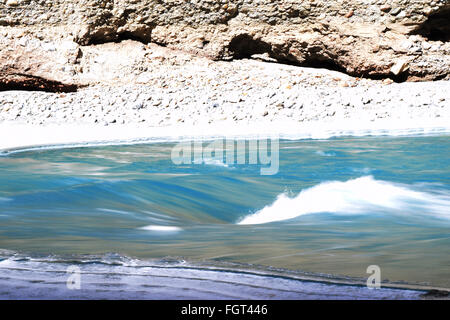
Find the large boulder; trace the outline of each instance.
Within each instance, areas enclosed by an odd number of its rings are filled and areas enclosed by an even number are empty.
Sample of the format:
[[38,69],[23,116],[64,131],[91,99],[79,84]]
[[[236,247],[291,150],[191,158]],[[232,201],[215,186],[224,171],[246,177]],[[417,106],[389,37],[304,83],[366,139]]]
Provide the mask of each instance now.
[[[150,42],[195,54],[223,60],[250,57],[263,54],[271,59],[284,63],[335,69],[359,77],[382,78],[389,77],[399,81],[450,79],[450,0],[427,1],[423,0],[351,0],[347,1],[327,0],[193,0],[55,0],[0,0],[0,84],[12,72],[45,78],[66,83],[80,83],[88,81],[80,75],[79,64],[84,48],[110,42],[119,44],[121,40],[135,40],[146,44]],[[33,50],[31,43],[40,43]]]

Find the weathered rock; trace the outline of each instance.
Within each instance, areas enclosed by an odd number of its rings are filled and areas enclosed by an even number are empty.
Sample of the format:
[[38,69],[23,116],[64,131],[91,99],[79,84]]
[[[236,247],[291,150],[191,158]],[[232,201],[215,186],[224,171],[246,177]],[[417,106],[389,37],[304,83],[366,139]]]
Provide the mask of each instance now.
[[[195,1],[175,0],[60,0],[48,1],[26,0],[8,0],[0,3],[0,70],[4,77],[12,70],[17,73],[68,83],[77,84],[108,80],[130,82],[147,65],[146,48],[140,49],[135,45],[125,45],[117,43],[127,39],[136,40],[145,44],[150,42],[219,60],[225,60],[262,55],[280,62],[309,66],[330,68],[342,71],[354,76],[375,78],[396,77],[400,80],[429,80],[450,78],[450,0],[436,0],[431,4],[425,0],[372,1],[369,6],[367,1],[291,0],[199,0]],[[415,35],[417,42],[407,50],[401,45]],[[397,72],[396,61],[408,61],[408,67]],[[120,52],[121,64],[111,57],[108,52]],[[61,47],[61,43],[71,42],[70,48]],[[114,42],[103,47],[94,45]],[[30,43],[23,43],[24,36]],[[112,59],[113,64],[108,63],[107,59]]]
[[406,72],[404,71],[408,70],[408,61],[402,60],[401,60],[392,66],[392,67],[390,71],[395,75],[397,76],[403,72]]

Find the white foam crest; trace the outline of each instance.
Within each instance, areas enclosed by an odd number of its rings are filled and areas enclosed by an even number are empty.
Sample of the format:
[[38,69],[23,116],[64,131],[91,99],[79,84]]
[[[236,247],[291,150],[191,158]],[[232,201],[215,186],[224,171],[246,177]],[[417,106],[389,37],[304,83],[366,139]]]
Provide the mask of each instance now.
[[157,127],[121,125],[104,127],[96,125],[59,125],[39,126],[19,124],[12,122],[4,122],[0,127],[0,136],[11,136],[15,139],[0,139],[0,156],[19,152],[81,147],[90,147],[116,145],[132,145],[164,142],[195,141],[202,141],[226,138],[231,139],[262,139],[274,137],[291,140],[310,139],[325,139],[342,136],[353,136],[357,137],[373,135],[378,136],[439,135],[450,133],[449,117],[442,117],[427,119],[420,118],[407,120],[391,119],[382,119],[375,121],[366,121],[351,119],[343,120],[303,122],[300,127],[296,121],[260,122],[251,125],[247,124],[231,124],[227,122],[202,126],[179,125],[175,126]]
[[212,158],[202,158],[204,159],[196,160],[192,163],[197,164],[210,165],[224,167],[228,167],[228,164],[227,164],[220,160]]
[[436,216],[442,218],[450,218],[450,194],[438,194],[416,191],[405,185],[376,180],[371,176],[365,176],[360,178],[349,180],[345,182],[336,181],[326,182],[302,191],[293,199],[284,194],[280,194],[274,202],[255,213],[247,216],[237,223],[242,225],[251,224],[261,224],[295,218],[302,215],[324,212],[342,214],[366,214],[380,209],[399,214],[407,214],[413,211]]
[[321,156],[328,157],[332,157],[337,155],[333,152],[325,152],[320,150],[315,153]]
[[144,230],[150,231],[169,232],[177,232],[182,230],[181,228],[174,226],[165,226],[153,225],[149,225],[141,228],[139,229]]

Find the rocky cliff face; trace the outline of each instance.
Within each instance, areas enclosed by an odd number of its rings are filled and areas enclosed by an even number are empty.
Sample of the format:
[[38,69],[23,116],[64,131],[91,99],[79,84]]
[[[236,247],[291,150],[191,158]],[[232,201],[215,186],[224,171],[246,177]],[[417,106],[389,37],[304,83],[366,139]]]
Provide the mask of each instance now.
[[[450,79],[450,0],[422,0],[333,0],[193,0],[54,0],[0,0],[0,84],[11,87],[25,83],[35,83],[47,90],[70,89],[66,84],[86,84],[103,80],[101,71],[97,78],[85,74],[98,57],[110,52],[112,61],[119,55],[125,60],[115,66],[104,63],[110,72],[137,74],[145,68],[146,60],[145,44],[150,42],[219,60],[225,60],[257,56],[268,60],[305,66],[322,67],[339,70],[358,77],[381,78],[389,77],[399,81]],[[140,41],[132,48],[119,42],[126,39]],[[45,79],[53,81],[46,84]]]

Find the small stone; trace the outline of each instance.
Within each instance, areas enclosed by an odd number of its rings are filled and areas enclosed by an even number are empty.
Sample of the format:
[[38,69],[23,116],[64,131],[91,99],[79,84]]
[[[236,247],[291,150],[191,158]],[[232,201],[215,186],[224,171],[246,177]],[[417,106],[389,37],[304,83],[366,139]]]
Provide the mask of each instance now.
[[253,54],[251,57],[252,59],[259,60],[266,62],[277,62],[277,59],[270,57],[271,56],[267,53],[263,53],[261,54]]
[[408,61],[402,60],[400,60],[392,66],[390,70],[391,73],[395,75],[398,75],[405,71],[409,68],[408,65]]
[[7,2],[6,0],[6,5],[9,6],[17,6],[19,5],[19,1],[17,0],[8,0]]
[[143,108],[144,108],[144,104],[141,102],[138,103],[133,106],[133,109],[138,110],[139,110]]
[[381,11],[384,12],[389,12],[391,10],[391,6],[390,6],[386,4],[387,5],[384,5],[381,7],[380,8]]
[[427,7],[423,9],[423,13],[427,16],[428,16],[434,11],[429,7]]
[[398,8],[394,8],[390,13],[390,14],[395,16],[397,15],[401,12],[401,8],[397,7]]
[[270,113],[267,111],[268,110],[264,111],[263,116],[265,117]]
[[402,18],[406,17],[406,12],[405,11],[401,11],[397,16],[397,18]]
[[351,10],[344,16],[347,18],[349,18],[353,16],[354,15],[354,11],[352,10]]

